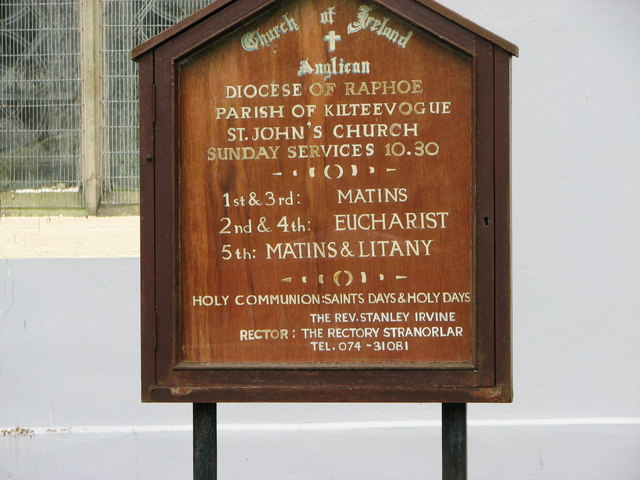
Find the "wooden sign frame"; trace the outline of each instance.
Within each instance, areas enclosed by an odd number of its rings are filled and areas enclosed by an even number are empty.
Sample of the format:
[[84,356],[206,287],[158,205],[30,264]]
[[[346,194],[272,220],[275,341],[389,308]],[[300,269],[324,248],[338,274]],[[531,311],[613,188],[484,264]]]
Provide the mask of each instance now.
[[514,45],[430,0],[373,0],[364,3],[407,21],[416,29],[469,56],[473,63],[474,136],[473,147],[473,274],[475,363],[464,367],[442,368],[425,365],[409,368],[403,365],[377,366],[333,365],[329,367],[311,364],[273,367],[267,364],[249,368],[230,365],[187,364],[180,359],[180,268],[179,126],[178,89],[179,63],[260,15],[283,3],[276,0],[219,0],[132,51],[140,67],[141,153],[142,396],[144,401],[212,403],[220,402],[510,402],[512,397],[511,340],[510,220],[510,58],[518,53]]

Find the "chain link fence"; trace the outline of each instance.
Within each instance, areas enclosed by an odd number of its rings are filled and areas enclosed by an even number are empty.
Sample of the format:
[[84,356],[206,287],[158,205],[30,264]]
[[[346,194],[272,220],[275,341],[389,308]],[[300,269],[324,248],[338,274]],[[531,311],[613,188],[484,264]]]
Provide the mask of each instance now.
[[[131,49],[208,4],[211,0],[62,0],[0,1],[0,209],[47,209],[84,208],[84,164],[93,161],[100,180],[101,202],[108,205],[136,205],[139,201],[138,128],[138,104],[137,65],[130,60]],[[83,142],[97,142],[92,132],[83,132],[83,82],[96,82],[94,78],[83,78],[83,55],[93,55],[99,46],[101,79],[100,104],[102,113],[99,158],[87,159],[83,158]],[[101,11],[100,46],[84,43],[82,8],[94,1]]]
[[208,4],[210,0],[163,0],[147,1],[125,0],[102,0],[102,66],[103,76],[102,87],[103,91],[102,172],[102,202],[106,204],[137,204],[139,200],[138,128],[139,123],[138,110],[137,64],[130,60],[131,49],[159,33],[163,30]]
[[0,3],[0,194],[1,208],[48,207],[56,208],[83,207],[82,187],[83,167],[81,152],[81,63],[80,0],[49,0],[28,2],[6,1]]

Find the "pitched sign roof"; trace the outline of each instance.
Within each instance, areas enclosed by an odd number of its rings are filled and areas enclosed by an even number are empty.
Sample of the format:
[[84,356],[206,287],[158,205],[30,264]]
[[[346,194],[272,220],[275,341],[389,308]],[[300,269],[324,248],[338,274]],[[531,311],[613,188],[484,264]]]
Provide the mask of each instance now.
[[[144,43],[133,49],[131,58],[136,59],[145,53],[172,39],[193,26],[211,16],[222,12],[235,0],[218,0],[205,7]],[[516,45],[449,9],[437,2],[430,0],[415,0],[414,3],[425,7],[441,16],[443,21],[449,21],[504,50],[510,54],[517,57],[520,51]],[[388,1],[375,1],[362,3],[378,4],[401,16],[405,16],[403,5],[398,8],[398,2]],[[258,0],[253,2],[253,12],[258,12],[276,2],[276,0],[263,1]],[[441,37],[446,40],[445,36]]]

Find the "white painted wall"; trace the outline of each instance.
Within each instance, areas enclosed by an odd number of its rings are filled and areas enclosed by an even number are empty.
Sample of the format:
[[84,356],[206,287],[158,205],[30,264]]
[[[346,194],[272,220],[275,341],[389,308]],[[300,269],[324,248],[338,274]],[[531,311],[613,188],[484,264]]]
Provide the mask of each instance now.
[[[508,405],[470,405],[470,480],[523,479],[635,480],[640,478],[640,80],[640,2],[636,0],[446,0],[445,5],[519,45],[522,56],[513,63],[513,218],[515,403]],[[53,242],[46,248],[20,249],[20,228],[30,228],[28,222],[0,220],[0,429],[0,479],[189,479],[191,465],[190,406],[139,403],[139,271],[135,251],[135,234],[126,222],[102,225],[129,237],[129,243],[113,245],[87,255],[82,246],[68,254],[55,249],[55,233],[43,233],[41,242]],[[220,405],[220,479],[436,479],[440,477],[438,405],[277,405]],[[91,218],[67,241],[71,244],[91,233]],[[8,432],[17,427],[33,431],[27,435]],[[42,219],[39,230],[52,223]]]

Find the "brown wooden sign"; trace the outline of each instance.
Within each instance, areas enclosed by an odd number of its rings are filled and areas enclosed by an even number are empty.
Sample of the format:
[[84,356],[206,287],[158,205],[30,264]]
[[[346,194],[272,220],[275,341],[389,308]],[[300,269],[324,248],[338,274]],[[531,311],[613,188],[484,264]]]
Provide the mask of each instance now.
[[322,0],[262,1],[218,1],[134,51],[141,68],[143,399],[158,401],[507,401],[511,400],[509,250],[509,61],[516,47],[430,1],[331,2]]

